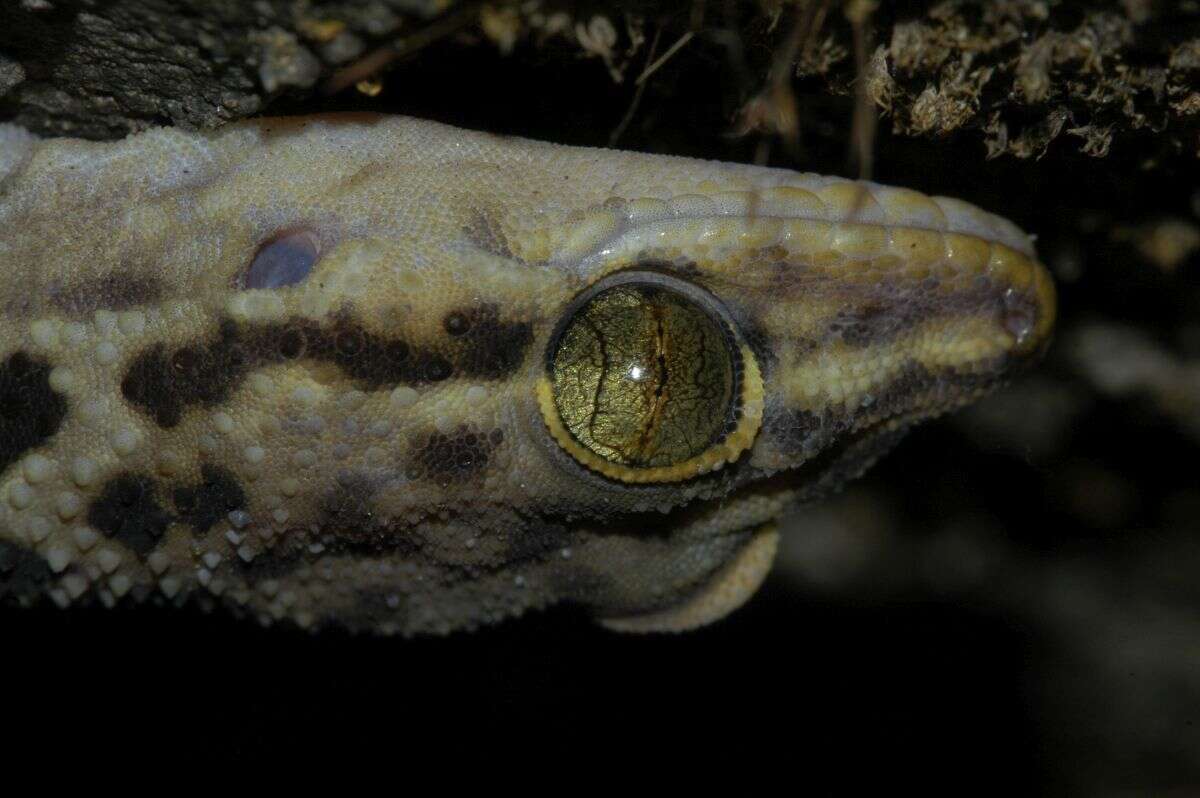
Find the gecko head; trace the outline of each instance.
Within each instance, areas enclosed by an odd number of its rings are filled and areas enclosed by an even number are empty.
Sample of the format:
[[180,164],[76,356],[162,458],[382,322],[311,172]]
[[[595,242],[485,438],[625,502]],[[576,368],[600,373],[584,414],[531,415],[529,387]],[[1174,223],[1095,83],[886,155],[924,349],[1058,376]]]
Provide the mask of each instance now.
[[[769,567],[776,537],[773,523],[788,507],[834,489],[864,471],[915,423],[976,400],[1044,351],[1052,329],[1055,303],[1052,282],[1023,239],[1006,228],[984,235],[960,219],[971,212],[996,225],[1008,224],[945,199],[953,218],[942,231],[871,219],[836,222],[755,211],[711,215],[625,232],[594,259],[594,276],[564,307],[545,345],[535,394],[547,436],[559,453],[559,466],[591,485],[595,505],[664,513],[652,521],[637,512],[609,527],[603,570],[625,574],[606,595],[591,597],[609,625],[626,630],[684,629],[721,616],[752,593]],[[629,499],[610,499],[614,485]]]
[[971,401],[1042,351],[1053,327],[1054,292],[1025,235],[1008,223],[953,200],[784,171],[546,145],[465,133],[413,120],[332,118],[249,122],[212,135],[160,130],[108,145],[47,141],[0,190],[0,216],[9,218],[0,324],[0,561],[39,562],[27,543],[53,553],[38,584],[62,577],[59,598],[106,572],[115,595],[159,586],[168,597],[209,588],[265,618],[287,614],[303,624],[418,632],[470,627],[563,599],[581,604],[615,628],[682,629],[719,618],[751,594],[770,566],[780,516],[861,472],[913,423]]

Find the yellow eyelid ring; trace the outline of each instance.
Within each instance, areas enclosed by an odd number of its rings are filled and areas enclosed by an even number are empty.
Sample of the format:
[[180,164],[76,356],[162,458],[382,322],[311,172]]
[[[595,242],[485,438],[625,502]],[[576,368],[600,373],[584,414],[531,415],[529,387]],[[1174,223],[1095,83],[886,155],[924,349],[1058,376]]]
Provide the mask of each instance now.
[[626,483],[678,482],[719,469],[733,462],[752,445],[763,420],[763,384],[756,358],[740,336],[735,322],[719,300],[697,285],[662,272],[632,270],[613,273],[581,292],[568,307],[551,336],[546,353],[544,372],[537,381],[537,398],[543,419],[554,441],[578,463],[606,477]]

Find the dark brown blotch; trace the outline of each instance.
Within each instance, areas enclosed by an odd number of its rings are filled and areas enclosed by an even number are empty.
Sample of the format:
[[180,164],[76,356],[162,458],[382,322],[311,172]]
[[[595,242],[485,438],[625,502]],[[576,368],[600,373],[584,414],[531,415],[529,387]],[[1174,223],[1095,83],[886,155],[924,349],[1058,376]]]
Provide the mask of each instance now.
[[496,447],[503,443],[503,432],[497,428],[485,434],[468,425],[462,425],[449,434],[432,431],[418,438],[414,444],[409,467],[406,472],[409,477],[415,479],[430,479],[444,486],[474,477],[485,470]]
[[492,303],[453,311],[446,318],[446,327],[449,332],[451,317],[455,317],[455,328],[460,331],[453,333],[453,359],[466,376],[488,379],[499,379],[509,376],[519,368],[533,339],[532,325],[526,321],[504,321],[500,319],[498,307]]
[[446,315],[443,320],[443,327],[448,334],[452,336],[460,336],[466,333],[470,328],[470,322],[463,313],[455,311]]
[[[341,320],[329,331],[313,325],[308,327],[310,344],[307,356],[317,360],[333,361],[345,374],[358,381],[367,390],[389,388],[402,384],[419,384],[444,380],[454,372],[451,364],[435,352],[410,346],[405,340],[384,338],[367,331],[351,321]],[[277,334],[273,328],[265,328],[258,334],[269,337]]]
[[43,444],[57,432],[68,412],[68,405],[65,397],[52,389],[49,384],[50,364],[33,358],[23,352],[14,352],[0,366],[0,473],[27,451]]
[[158,344],[134,358],[122,380],[121,389],[124,397],[147,412],[161,428],[175,427],[181,420],[184,410],[191,404],[209,405],[225,400],[243,379],[249,364],[249,357],[239,342],[237,328],[231,321],[221,324],[217,338],[207,343],[184,347],[169,353],[163,345]]
[[201,479],[196,485],[179,487],[174,491],[173,498],[179,518],[189,524],[197,535],[205,533],[215,524],[235,510],[244,509],[246,505],[246,496],[235,475],[225,467],[205,463],[201,468]]
[[248,561],[240,557],[229,560],[244,578],[252,584],[265,579],[281,579],[290,575],[298,569],[319,560],[319,549],[314,549],[313,544],[317,541],[317,537],[309,528],[296,526],[287,528],[280,533],[272,536],[267,548]]
[[140,555],[148,554],[158,543],[172,519],[160,503],[157,496],[158,488],[155,480],[144,474],[123,474],[109,480],[102,489],[100,495],[90,504],[88,512],[88,523],[104,534],[128,547]]
[[162,428],[178,426],[188,406],[217,404],[226,400],[252,370],[278,363],[303,359],[332,363],[367,391],[443,381],[452,377],[499,379],[511,373],[523,360],[532,339],[532,326],[526,322],[501,322],[493,305],[460,312],[465,326],[460,334],[422,347],[400,338],[388,338],[375,334],[349,318],[340,318],[328,326],[302,319],[270,324],[239,325],[230,320],[222,321],[214,338],[171,351],[158,343],[134,358],[122,379],[121,390],[125,399],[144,410]]
[[307,334],[301,326],[289,326],[281,331],[277,339],[277,351],[284,360],[293,360],[304,356],[307,350]]
[[439,356],[432,356],[426,363],[424,370],[424,379],[430,382],[439,382],[448,378],[452,373],[452,367],[449,362]]
[[53,574],[47,563],[36,553],[15,544],[0,540],[0,601],[15,600],[36,596],[44,591],[53,578]]
[[352,326],[337,330],[334,336],[334,345],[339,361],[344,360],[356,359],[364,350],[366,336],[362,330]]

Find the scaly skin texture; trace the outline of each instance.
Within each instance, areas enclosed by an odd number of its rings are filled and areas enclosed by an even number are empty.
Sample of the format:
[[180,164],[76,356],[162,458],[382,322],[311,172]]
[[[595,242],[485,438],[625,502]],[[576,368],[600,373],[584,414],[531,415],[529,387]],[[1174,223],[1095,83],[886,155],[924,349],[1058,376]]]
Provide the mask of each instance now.
[[[563,600],[583,604],[616,629],[683,629],[721,617],[752,594],[771,564],[779,516],[862,472],[915,421],[964,404],[1040,353],[1053,327],[1054,291],[1026,236],[1009,223],[955,200],[788,171],[528,142],[395,117],[331,116],[258,120],[206,135],[162,128],[111,144],[35,139],[14,126],[0,129],[0,596],[25,604],[45,595],[61,605],[93,599],[112,604],[146,598],[228,605],[262,619],[406,634],[470,628]],[[693,475],[636,485],[588,469],[554,439],[538,404],[552,333],[576,295],[603,278],[633,268],[675,277],[714,297],[762,378],[743,452]],[[256,289],[246,273],[259,250],[280,239],[307,242],[319,256],[311,272],[294,284]]]

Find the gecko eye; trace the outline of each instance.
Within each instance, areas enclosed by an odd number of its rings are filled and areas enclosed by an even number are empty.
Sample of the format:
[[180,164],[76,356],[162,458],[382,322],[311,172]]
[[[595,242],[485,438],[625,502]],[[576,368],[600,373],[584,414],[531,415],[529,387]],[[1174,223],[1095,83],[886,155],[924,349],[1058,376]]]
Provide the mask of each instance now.
[[739,338],[733,321],[717,299],[693,284],[656,272],[621,272],[585,290],[573,302],[550,340],[545,375],[538,384],[539,401],[545,422],[558,444],[580,463],[611,478],[627,482],[668,482],[686,479],[732,462],[752,443],[762,418],[762,383],[754,356]]

